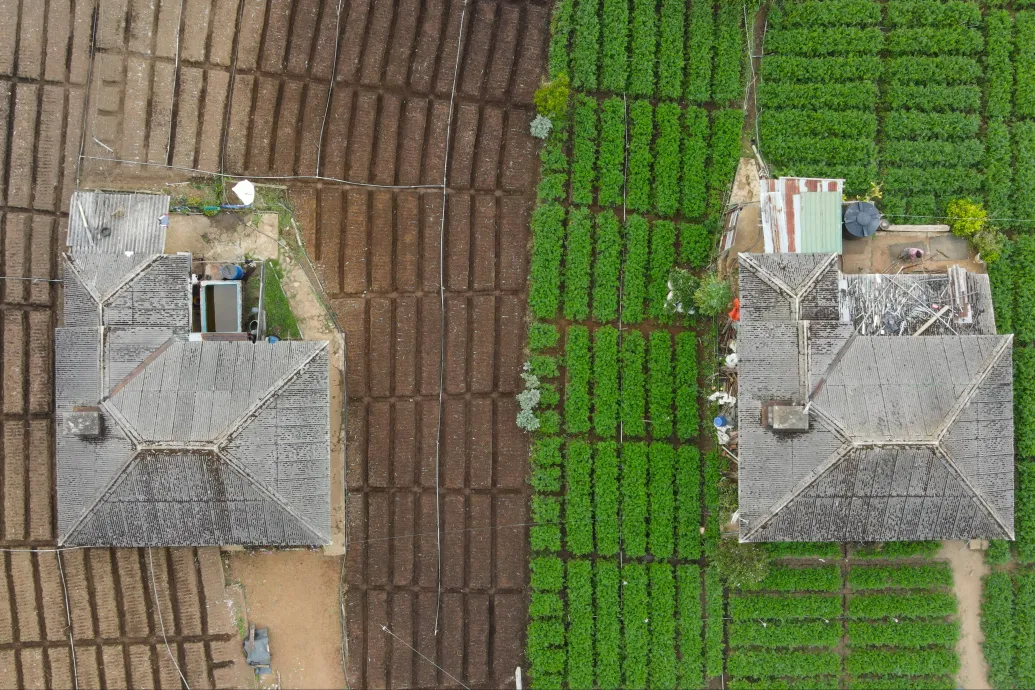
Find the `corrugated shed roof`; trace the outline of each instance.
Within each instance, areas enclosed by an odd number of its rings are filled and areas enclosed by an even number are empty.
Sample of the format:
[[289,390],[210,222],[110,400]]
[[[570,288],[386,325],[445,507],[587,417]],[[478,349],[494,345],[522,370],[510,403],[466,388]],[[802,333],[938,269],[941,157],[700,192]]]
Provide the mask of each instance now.
[[[122,193],[77,191],[73,193],[69,208],[68,244],[75,253],[121,254],[128,252],[143,254],[160,254],[165,250],[166,228],[160,224],[160,219],[169,213],[170,197],[166,195],[139,193]],[[107,237],[102,236],[101,228],[108,228],[110,232]]]
[[820,191],[801,194],[801,216],[799,226],[801,253],[842,253],[842,221],[841,217],[842,197],[839,191]]
[[[818,264],[815,257],[784,255],[777,261],[741,255],[741,323],[738,341],[738,402],[741,539],[748,541],[874,540],[964,538],[1013,538],[1013,484],[1011,336],[971,335],[899,337],[857,335],[851,323],[839,323],[824,285],[839,278],[836,270],[809,280],[800,277]],[[770,400],[812,402],[808,433],[776,433],[761,426],[761,405]],[[779,322],[768,322],[758,310],[772,304],[789,304],[790,319],[782,307],[776,310]]]
[[[762,179],[760,206],[765,253],[802,253],[824,251],[841,252],[841,202],[844,180],[834,179],[782,177],[775,179]],[[832,203],[836,199],[836,208]]]
[[163,327],[187,331],[190,326],[191,296],[190,274],[191,254],[126,256],[120,255],[90,254],[84,255],[65,255],[63,262],[65,294],[63,315],[66,326],[92,326],[100,323],[106,326],[137,327]]

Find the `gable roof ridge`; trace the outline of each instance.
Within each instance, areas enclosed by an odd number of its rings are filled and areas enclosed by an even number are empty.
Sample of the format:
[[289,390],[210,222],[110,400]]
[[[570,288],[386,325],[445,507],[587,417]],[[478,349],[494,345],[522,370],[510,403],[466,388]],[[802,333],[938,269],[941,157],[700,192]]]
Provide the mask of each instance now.
[[973,492],[974,496],[981,505],[995,521],[1007,536],[1008,540],[1015,540],[1015,535],[1014,530],[1008,527],[1006,523],[980,489],[970,482],[966,474],[960,470],[951,456],[939,443],[933,446],[935,454],[942,459],[945,464],[957,475],[960,482]]
[[91,503],[72,524],[64,535],[59,534],[57,541],[60,546],[66,543],[94,512],[103,501],[117,486],[120,481],[128,472],[130,467],[134,466],[142,453],[136,449],[130,458],[98,493]]
[[819,280],[829,269],[831,265],[836,260],[837,254],[831,253],[822,261],[817,265],[803,283],[799,287],[795,295],[795,299],[800,302],[801,299],[818,284]]
[[89,285],[76,265],[72,257],[69,253],[66,252],[61,254],[64,261],[64,268],[71,271],[73,276],[94,300],[100,310],[104,298],[98,294],[94,288]]
[[959,397],[945,417],[940,426],[932,437],[939,445],[949,430],[976,395],[981,385],[988,376],[1007,350],[1012,346],[1013,334],[1006,334],[1001,336],[994,336],[1001,339],[993,351],[984,362],[980,373],[968,386],[964,393]]
[[278,506],[290,515],[313,534],[321,543],[329,544],[331,540],[298,514],[294,510],[276,491],[270,488],[263,482],[253,475],[230,454],[217,449],[214,454],[247,480],[251,484],[252,488],[264,495],[269,499],[275,501]]
[[[161,345],[155,350],[149,354],[120,381],[102,395],[102,400],[109,400],[126,386],[141,373],[160,356],[166,352],[173,343],[178,339],[176,335],[172,335]],[[102,351],[101,356],[103,362],[105,352]],[[106,338],[104,344],[108,343]]]
[[747,265],[761,280],[780,292],[784,292],[786,297],[792,300],[796,299],[796,293],[783,279],[776,276],[770,272],[748,254],[739,254],[740,261]]
[[228,426],[226,431],[212,443],[218,449],[224,448],[238,434],[243,432],[247,422],[263,407],[304,370],[316,356],[328,349],[329,345],[328,341],[301,341],[306,342],[320,343],[318,347],[314,348],[312,352],[303,357],[299,364],[283,376],[276,382],[268,388],[266,392],[252,403],[247,410]]
[[772,506],[754,526],[749,526],[747,533],[741,533],[739,541],[743,542],[750,541],[758,531],[770,521],[784,508],[810,486],[822,477],[827,471],[850,453],[855,447],[850,443],[844,443],[827,458],[814,468]]
[[159,254],[155,254],[135,266],[117,283],[105,294],[102,300],[102,305],[110,301],[113,297],[130,283],[140,276],[143,272],[152,267],[161,258],[167,255]]

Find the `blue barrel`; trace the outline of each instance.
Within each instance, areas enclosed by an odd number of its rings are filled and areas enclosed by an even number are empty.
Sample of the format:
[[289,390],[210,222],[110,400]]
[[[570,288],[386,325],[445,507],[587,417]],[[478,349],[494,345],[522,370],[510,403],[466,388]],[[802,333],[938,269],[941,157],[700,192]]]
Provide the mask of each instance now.
[[714,426],[718,428],[723,427],[728,425],[728,421],[726,417],[721,415],[714,418]]
[[276,336],[269,335],[266,339],[268,343],[274,343],[279,342],[279,338]]
[[234,264],[224,264],[220,270],[221,275],[224,280],[239,280],[244,276],[244,271],[241,266]]

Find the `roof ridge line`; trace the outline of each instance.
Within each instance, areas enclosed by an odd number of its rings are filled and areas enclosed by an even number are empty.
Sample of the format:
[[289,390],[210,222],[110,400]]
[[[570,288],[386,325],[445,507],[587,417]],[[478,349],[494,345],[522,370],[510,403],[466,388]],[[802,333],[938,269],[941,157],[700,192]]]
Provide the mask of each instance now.
[[1013,334],[995,335],[1001,339],[991,354],[985,361],[979,374],[968,386],[964,393],[959,397],[946,415],[938,429],[932,436],[936,442],[940,443],[949,430],[976,395],[978,390],[1002,357],[1012,344]]
[[[166,352],[174,341],[177,340],[177,335],[172,335],[155,350],[146,357],[132,370],[127,375],[108,391],[103,395],[103,400],[109,400],[119,392],[141,373],[160,356]],[[106,345],[108,341],[106,337],[102,343],[102,347]],[[101,355],[103,360],[105,354],[102,349]]]
[[62,256],[66,268],[70,269],[74,277],[87,292],[95,301],[99,311],[102,307],[103,299],[85,280],[82,274],[78,269],[73,260],[72,255],[67,252],[63,252]]
[[831,264],[836,260],[837,254],[832,253],[827,255],[826,259],[817,265],[798,289],[795,295],[795,304],[796,316],[800,316],[800,302],[803,297],[817,285],[820,278],[829,269]]
[[827,458],[814,468],[771,507],[767,514],[757,521],[757,525],[750,528],[746,534],[741,534],[739,541],[744,542],[751,539],[758,531],[770,521],[785,507],[805,490],[823,476],[827,471],[854,450],[854,446],[849,442],[839,447]]
[[790,298],[792,301],[796,299],[796,292],[780,278],[772,274],[758,263],[748,254],[740,254],[738,258],[743,262],[762,280],[778,291],[785,293],[786,297]]
[[1014,530],[1008,528],[1005,522],[984,495],[982,491],[972,484],[966,474],[959,469],[954,460],[947,450],[943,448],[939,443],[934,446],[934,453],[943,459],[943,460],[965,486],[973,492],[974,496],[1005,533],[1010,540],[1015,540],[1015,534]]
[[225,432],[214,440],[213,445],[218,449],[225,447],[236,434],[243,430],[245,423],[286,386],[320,353],[329,349],[329,341],[301,341],[320,343],[320,347],[315,348],[312,352],[305,356],[299,364],[268,388],[266,392],[259,398],[229,426]]
[[134,465],[141,455],[140,449],[135,449],[130,458],[98,493],[96,497],[91,503],[80,515],[75,521],[64,536],[58,535],[58,545],[63,545],[83,524],[92,514],[104,499],[108,495],[113,491],[128,471],[130,467]]
[[124,276],[122,280],[118,283],[105,294],[102,300],[102,306],[109,301],[120,291],[131,282],[165,255],[161,254],[149,255],[149,258],[141,262],[135,266]]
[[267,487],[263,481],[255,476],[242,465],[230,453],[224,453],[222,449],[216,449],[213,453],[240,474],[258,491],[273,501],[313,534],[325,545],[330,544],[331,540],[329,536],[325,536],[305,519],[296,513],[289,503],[282,498],[275,490]]

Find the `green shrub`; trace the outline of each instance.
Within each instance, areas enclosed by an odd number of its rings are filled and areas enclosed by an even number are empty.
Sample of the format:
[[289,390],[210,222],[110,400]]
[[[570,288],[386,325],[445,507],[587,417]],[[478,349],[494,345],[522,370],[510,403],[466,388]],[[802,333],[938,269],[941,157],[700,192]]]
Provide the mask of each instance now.
[[987,214],[982,203],[973,201],[969,199],[954,199],[947,204],[946,211],[947,219],[953,234],[962,237],[971,238],[984,229],[987,222]]
[[769,568],[769,558],[768,553],[760,544],[741,543],[734,539],[720,539],[715,558],[715,564],[721,576],[729,587],[749,588],[764,580],[768,576]]
[[694,294],[694,300],[698,312],[705,316],[715,316],[723,312],[728,308],[732,298],[732,293],[728,283],[714,275],[708,275],[702,281],[701,285]]
[[535,93],[533,99],[539,113],[553,120],[563,120],[567,112],[570,84],[568,77],[563,73],[558,75],[551,80],[544,83]]

